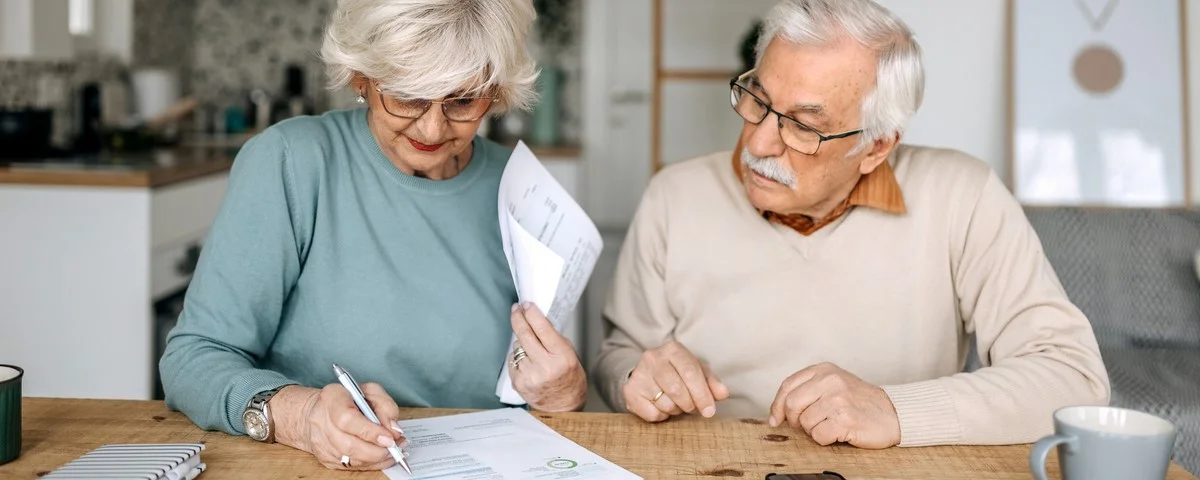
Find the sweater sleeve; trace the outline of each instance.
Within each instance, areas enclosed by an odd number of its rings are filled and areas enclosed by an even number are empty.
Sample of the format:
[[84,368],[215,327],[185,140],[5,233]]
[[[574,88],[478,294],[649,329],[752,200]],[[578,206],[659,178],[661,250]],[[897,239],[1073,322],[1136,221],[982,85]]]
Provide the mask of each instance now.
[[667,251],[667,210],[661,194],[661,180],[656,178],[647,188],[629,229],[620,253],[604,311],[604,325],[605,337],[593,368],[593,379],[602,397],[615,412],[626,412],[622,390],[629,374],[639,361],[644,350],[660,347],[671,339],[677,321],[667,303],[664,274]]
[[1082,312],[1070,302],[1042,249],[1040,241],[1017,201],[994,174],[990,173],[965,223],[952,234],[952,274],[965,333],[974,333],[983,369],[937,379],[884,387],[899,414],[902,447],[942,444],[1007,444],[1031,442],[1053,431],[1052,413],[1061,406],[1109,403],[1109,381],[1091,325]]
[[160,366],[167,407],[181,411],[201,428],[243,435],[242,412],[249,399],[258,392],[296,383],[278,372],[257,368],[257,362],[268,351],[279,325],[284,302],[300,273],[301,238],[294,222],[292,178],[287,159],[287,148],[280,133],[269,130],[249,141],[239,152],[233,164],[225,197],[206,241],[185,298],[184,307],[176,327],[170,332]]

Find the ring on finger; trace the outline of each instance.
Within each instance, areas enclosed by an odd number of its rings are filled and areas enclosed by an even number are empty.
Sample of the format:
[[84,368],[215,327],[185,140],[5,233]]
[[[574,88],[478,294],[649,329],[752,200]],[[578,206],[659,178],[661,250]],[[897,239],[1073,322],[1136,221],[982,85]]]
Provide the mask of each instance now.
[[511,364],[512,368],[519,368],[519,363],[523,360],[527,358],[527,354],[522,347],[518,347],[513,357]]
[[350,468],[351,467],[350,458],[348,455],[342,455],[340,461],[341,465],[346,468]]
[[657,401],[664,395],[665,391],[660,389],[656,395],[652,398],[652,403]]

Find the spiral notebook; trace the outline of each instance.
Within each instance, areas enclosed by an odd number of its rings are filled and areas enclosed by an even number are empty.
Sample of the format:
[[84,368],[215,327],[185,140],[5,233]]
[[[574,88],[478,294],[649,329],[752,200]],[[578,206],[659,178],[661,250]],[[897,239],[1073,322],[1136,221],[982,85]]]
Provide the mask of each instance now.
[[206,469],[206,465],[200,460],[200,451],[204,449],[204,444],[110,444],[96,449],[45,475],[42,479],[130,479],[159,480],[193,480]]

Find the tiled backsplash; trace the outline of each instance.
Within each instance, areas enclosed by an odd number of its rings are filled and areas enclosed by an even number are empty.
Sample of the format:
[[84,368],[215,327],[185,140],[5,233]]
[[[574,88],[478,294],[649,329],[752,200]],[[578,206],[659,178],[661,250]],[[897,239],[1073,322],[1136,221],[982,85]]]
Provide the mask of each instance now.
[[[319,110],[353,107],[354,96],[348,91],[333,92],[326,89],[326,78],[319,52],[328,18],[336,7],[336,0],[267,0],[247,1],[225,0],[192,0],[196,2],[194,33],[193,92],[204,101],[220,104],[233,101],[244,102],[251,90],[261,88],[274,98],[283,93],[285,68],[290,64],[301,66],[305,73],[305,92],[309,102]],[[581,85],[579,47],[566,47],[563,63],[565,78],[562,88],[562,135],[567,142],[577,142],[580,134]],[[168,31],[183,31],[187,29],[171,27]]]
[[328,95],[324,87],[323,65],[318,56],[326,20],[335,7],[335,0],[268,0],[244,1],[222,0],[198,0],[196,14],[193,90],[203,101],[220,103],[232,101],[245,102],[251,90],[262,89],[275,99],[284,94],[285,67],[290,64],[300,65],[305,73],[305,96],[320,109],[326,108]]
[[[323,64],[318,55],[328,17],[335,8],[336,0],[135,0],[133,68],[148,67],[166,68],[179,74],[182,92],[195,96],[210,107],[245,105],[251,90],[262,89],[274,98],[284,94],[285,67],[298,64],[304,71],[306,97],[317,111],[354,106],[351,92],[332,92],[327,90]],[[65,81],[68,93],[87,81],[103,81],[127,78],[129,68],[112,59],[86,58],[73,61],[0,61],[0,109],[36,105],[39,81],[47,74],[58,75]],[[581,102],[579,48],[567,48],[563,63],[565,78],[561,91],[563,112],[561,130],[566,141],[578,141]],[[55,125],[69,126],[70,107],[58,107]]]
[[194,83],[192,79],[196,23],[195,14],[198,0],[134,0],[135,23],[133,53],[133,62],[136,67],[150,67],[161,68],[173,71],[179,75],[181,91],[191,92]]

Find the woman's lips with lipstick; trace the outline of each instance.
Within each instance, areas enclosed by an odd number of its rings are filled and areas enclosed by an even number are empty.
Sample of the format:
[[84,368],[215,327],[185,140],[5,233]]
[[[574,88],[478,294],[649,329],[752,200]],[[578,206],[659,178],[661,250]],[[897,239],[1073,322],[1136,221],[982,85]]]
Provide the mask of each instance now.
[[410,137],[406,137],[409,141],[412,146],[418,150],[428,152],[432,152],[437,150],[441,148],[443,144],[430,145],[419,142],[415,140]]

